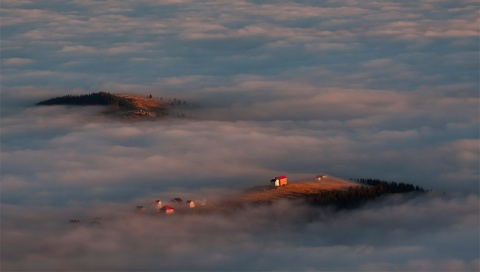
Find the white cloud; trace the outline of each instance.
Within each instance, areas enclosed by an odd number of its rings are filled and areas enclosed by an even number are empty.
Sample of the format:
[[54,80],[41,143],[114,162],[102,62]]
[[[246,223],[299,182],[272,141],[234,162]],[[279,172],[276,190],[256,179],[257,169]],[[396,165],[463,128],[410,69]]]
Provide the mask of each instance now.
[[[464,199],[432,197],[405,199],[399,197],[388,199],[379,205],[369,205],[357,211],[335,214],[327,210],[318,209],[314,210],[287,202],[281,202],[269,207],[246,208],[229,214],[209,213],[171,216],[167,217],[134,215],[127,210],[129,206],[122,204],[106,206],[85,213],[74,206],[62,209],[33,208],[28,212],[19,213],[14,206],[8,206],[4,215],[18,222],[31,222],[16,230],[16,225],[3,224],[3,244],[9,246],[9,251],[3,254],[3,267],[10,269],[61,269],[68,266],[83,270],[99,269],[106,270],[130,269],[145,270],[156,269],[165,270],[220,269],[224,270],[313,269],[319,270],[384,269],[390,270],[417,269],[432,271],[446,268],[453,270],[475,270],[478,266],[477,244],[475,239],[467,239],[478,231],[478,197],[470,196]],[[102,216],[102,225],[88,228],[88,222],[95,216]],[[73,226],[66,223],[69,218],[80,218],[84,226]],[[35,239],[30,229],[35,229],[44,239]],[[119,262],[118,256],[128,256]],[[285,213],[285,210],[296,210],[291,213]],[[305,216],[311,216],[311,220],[307,221]],[[461,252],[467,253],[462,258]],[[158,261],[160,255],[163,261]]]

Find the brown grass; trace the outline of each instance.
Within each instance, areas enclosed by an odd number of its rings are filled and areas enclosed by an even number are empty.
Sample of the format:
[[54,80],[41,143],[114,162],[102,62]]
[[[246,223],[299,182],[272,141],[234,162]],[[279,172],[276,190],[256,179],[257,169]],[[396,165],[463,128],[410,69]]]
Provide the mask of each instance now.
[[247,190],[236,198],[231,198],[220,204],[225,208],[229,208],[243,205],[241,204],[271,202],[281,199],[295,199],[303,197],[310,194],[320,193],[321,191],[338,190],[345,190],[350,187],[360,186],[359,184],[341,179],[332,177],[322,178],[321,182],[314,179],[307,179],[300,182],[294,182],[281,187],[273,188],[268,185],[254,187]]
[[297,198],[309,194],[313,194],[318,193],[322,191],[329,190],[339,190],[346,189],[349,187],[360,186],[357,184],[352,182],[330,177],[328,177],[321,180],[322,181],[310,180],[299,183],[291,183],[284,186],[275,188],[271,188],[268,186],[264,186],[260,187],[256,190],[251,190],[240,196],[240,200],[247,201],[268,201],[275,200],[281,198]]
[[120,94],[117,96],[131,100],[137,109],[147,111],[158,111],[166,108],[166,104],[155,99],[151,98],[142,97],[126,94]]

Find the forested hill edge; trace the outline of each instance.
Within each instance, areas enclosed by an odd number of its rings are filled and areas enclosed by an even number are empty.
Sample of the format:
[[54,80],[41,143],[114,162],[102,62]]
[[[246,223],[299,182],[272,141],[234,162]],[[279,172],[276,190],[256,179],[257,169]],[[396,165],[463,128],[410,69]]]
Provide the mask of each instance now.
[[[158,98],[154,98],[151,94],[145,97],[127,94],[114,94],[107,92],[99,92],[80,95],[68,95],[51,98],[37,103],[36,106],[51,106],[55,105],[76,106],[104,106],[108,109],[102,113],[129,118],[162,117],[167,116],[185,118],[185,115],[182,111],[194,106],[194,104],[188,104],[184,101],[175,98],[164,101],[162,97]],[[174,110],[172,113],[169,109]]]
[[356,178],[358,179],[351,179],[361,186],[350,187],[345,190],[336,190],[324,191],[314,194],[305,195],[305,198],[308,204],[315,206],[326,206],[333,207],[337,209],[350,209],[359,207],[369,201],[371,201],[381,197],[396,194],[404,194],[408,193],[421,194],[428,192],[424,188],[407,183],[399,182],[390,182],[377,179]]
[[127,110],[134,110],[136,109],[135,105],[131,99],[123,97],[107,92],[99,92],[95,93],[80,95],[68,95],[56,97],[39,102],[35,105],[41,106],[42,105],[76,105],[81,106],[98,105],[113,106],[117,106],[122,109]]

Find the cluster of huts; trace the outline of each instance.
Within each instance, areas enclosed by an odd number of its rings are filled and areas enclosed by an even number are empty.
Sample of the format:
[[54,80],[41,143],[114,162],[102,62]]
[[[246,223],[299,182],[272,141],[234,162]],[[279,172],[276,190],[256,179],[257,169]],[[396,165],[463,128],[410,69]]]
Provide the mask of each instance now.
[[[163,204],[161,200],[155,200],[150,203],[150,207],[142,206],[136,206],[135,210],[138,212],[147,212],[150,208],[151,212],[152,210],[157,213],[165,214],[169,215],[174,213],[176,208],[177,209],[188,209],[195,208],[196,206],[195,202],[192,200],[183,201],[183,199],[182,199],[178,197],[171,199],[169,203],[164,205]],[[200,201],[200,205],[204,205],[206,204],[206,200]]]

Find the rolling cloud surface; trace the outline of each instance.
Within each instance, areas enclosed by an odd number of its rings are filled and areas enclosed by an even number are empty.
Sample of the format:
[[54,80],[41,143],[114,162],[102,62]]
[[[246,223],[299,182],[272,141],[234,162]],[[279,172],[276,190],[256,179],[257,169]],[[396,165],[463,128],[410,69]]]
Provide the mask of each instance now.
[[[118,270],[351,270],[420,270],[479,271],[479,56],[478,1],[421,0],[417,1],[181,1],[4,1],[1,8],[1,239],[2,271],[60,270],[91,271]],[[296,181],[323,172],[344,178],[368,177],[412,183],[437,192],[422,198],[392,197],[347,213],[312,209],[296,203],[281,202],[269,207],[250,207],[232,214],[185,215],[165,218],[130,214],[135,205],[144,205],[157,198],[165,200],[175,197],[215,200],[283,174]],[[100,107],[31,107],[34,103],[52,96],[87,93],[98,90],[184,99],[201,107],[186,111],[187,119],[130,122],[99,115]],[[100,227],[70,226],[67,219],[79,218],[86,222],[97,215],[105,218]]]

